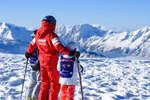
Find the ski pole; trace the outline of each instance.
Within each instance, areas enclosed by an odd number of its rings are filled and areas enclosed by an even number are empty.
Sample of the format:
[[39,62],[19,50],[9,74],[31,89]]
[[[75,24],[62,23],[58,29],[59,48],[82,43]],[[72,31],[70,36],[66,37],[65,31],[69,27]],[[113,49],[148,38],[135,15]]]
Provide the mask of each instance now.
[[27,57],[27,61],[25,69],[24,78],[23,82],[22,87],[21,93],[20,100],[22,99],[22,95],[24,86],[24,84],[26,73],[28,63],[28,59]]
[[80,81],[80,85],[81,89],[82,100],[84,100],[83,91],[82,84],[82,80],[80,71],[79,66],[79,62],[78,58],[76,58],[78,69],[79,77]]

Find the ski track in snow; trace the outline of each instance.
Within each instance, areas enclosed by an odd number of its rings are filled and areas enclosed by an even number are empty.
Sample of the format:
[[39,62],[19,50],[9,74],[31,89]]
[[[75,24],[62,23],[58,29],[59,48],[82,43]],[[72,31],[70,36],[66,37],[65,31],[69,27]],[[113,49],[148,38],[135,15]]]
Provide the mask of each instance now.
[[[81,63],[84,67],[84,71],[82,74],[82,82],[84,95],[84,99],[87,100],[150,100],[150,60],[126,60],[120,59],[122,60],[111,58],[93,58],[95,59],[89,58],[81,58],[80,61]],[[24,55],[4,54],[0,54],[0,100],[20,100],[21,91],[22,87],[25,70],[26,62]],[[26,91],[29,80],[30,71],[31,71],[30,67],[28,65],[25,81],[23,95],[22,100],[24,100],[25,96],[25,91]],[[75,91],[75,100],[81,100],[81,94],[79,80]]]

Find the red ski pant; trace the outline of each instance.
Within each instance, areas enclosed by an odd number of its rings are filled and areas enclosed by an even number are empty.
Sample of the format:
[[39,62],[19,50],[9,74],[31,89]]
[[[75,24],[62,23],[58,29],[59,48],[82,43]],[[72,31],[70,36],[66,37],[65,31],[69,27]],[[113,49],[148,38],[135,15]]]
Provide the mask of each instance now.
[[60,100],[74,100],[74,95],[75,85],[62,85],[61,91]]
[[[40,63],[40,67],[41,81],[40,94],[39,92],[38,100],[57,100],[58,98],[58,94],[60,90],[59,77],[60,77],[59,73],[56,68],[56,65],[55,67],[51,67],[50,62],[44,61],[41,60]],[[48,94],[49,91],[49,96]],[[57,62],[56,63],[57,65]]]

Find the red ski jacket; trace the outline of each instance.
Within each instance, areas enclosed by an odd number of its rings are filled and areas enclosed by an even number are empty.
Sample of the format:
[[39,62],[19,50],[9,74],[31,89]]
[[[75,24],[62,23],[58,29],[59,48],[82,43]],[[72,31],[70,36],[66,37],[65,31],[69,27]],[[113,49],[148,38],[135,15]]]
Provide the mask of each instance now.
[[28,47],[28,48],[27,52],[30,53],[32,53],[35,47],[38,46],[39,52],[39,59],[48,60],[52,60],[51,57],[52,59],[53,57],[53,61],[58,60],[58,54],[59,52],[67,55],[70,53],[70,50],[69,50],[61,44],[61,43],[58,36],[54,33],[55,27],[54,25],[46,21],[42,21],[42,25],[41,26],[38,30],[35,37],[31,42]]

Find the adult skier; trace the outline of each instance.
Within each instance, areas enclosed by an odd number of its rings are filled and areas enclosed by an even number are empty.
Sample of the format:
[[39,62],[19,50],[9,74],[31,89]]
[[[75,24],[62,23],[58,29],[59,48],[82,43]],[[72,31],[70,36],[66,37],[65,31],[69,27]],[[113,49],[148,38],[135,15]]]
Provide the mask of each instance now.
[[58,94],[60,89],[59,78],[60,76],[58,71],[57,68],[58,54],[59,52],[68,55],[78,57],[80,56],[80,52],[76,51],[75,50],[71,51],[67,48],[62,45],[59,39],[58,35],[55,34],[54,31],[56,27],[56,20],[53,16],[49,15],[47,16],[45,16],[42,21],[41,27],[39,28],[35,37],[31,42],[25,55],[27,58],[30,57],[31,54],[36,46],[38,46],[39,52],[40,69],[41,79],[41,83],[40,92],[38,98],[38,100],[47,100],[48,98],[48,94],[47,94],[50,89],[49,98],[49,100],[57,100],[58,98]]

